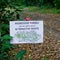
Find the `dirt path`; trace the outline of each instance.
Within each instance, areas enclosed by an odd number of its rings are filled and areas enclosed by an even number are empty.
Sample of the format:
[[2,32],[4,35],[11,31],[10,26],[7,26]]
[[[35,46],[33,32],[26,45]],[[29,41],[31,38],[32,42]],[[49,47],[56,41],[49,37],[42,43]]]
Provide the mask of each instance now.
[[[35,12],[23,12],[25,13],[21,14],[21,19],[25,19],[25,18],[27,15],[31,17],[31,20],[37,20],[35,21],[39,20],[43,20],[44,22],[44,43],[42,44],[35,45],[35,47],[32,48],[32,45],[28,45],[30,46],[30,50],[32,50],[31,54],[30,54],[32,59],[35,60],[39,60],[39,58],[44,57],[44,56],[48,58],[48,60],[60,60],[60,14],[42,14]],[[35,48],[36,47],[36,50],[34,50]]]
[[37,20],[35,21],[39,20],[43,20],[44,22],[44,31],[47,31],[44,33],[50,33],[48,32],[52,33],[50,35],[54,36],[55,38],[60,39],[60,14],[42,14],[30,12],[26,13],[25,13],[21,16],[22,17],[20,18],[25,17],[23,18],[24,20],[27,15],[31,17],[32,20]]

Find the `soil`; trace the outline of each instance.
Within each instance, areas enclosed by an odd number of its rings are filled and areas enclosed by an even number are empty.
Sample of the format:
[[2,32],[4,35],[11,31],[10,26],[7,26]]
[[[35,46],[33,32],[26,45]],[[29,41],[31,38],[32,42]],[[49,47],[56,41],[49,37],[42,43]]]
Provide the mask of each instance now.
[[32,60],[41,60],[41,58],[45,58],[44,57],[48,59],[46,60],[60,60],[60,14],[42,14],[35,12],[24,12],[20,15],[21,19],[25,20],[25,18],[27,15],[30,16],[31,20],[40,21],[38,20],[43,20],[44,24],[44,42],[39,44],[21,44],[23,45],[19,44],[21,45],[15,45],[19,47],[14,49],[16,50],[14,51],[20,51],[18,50],[26,49],[27,50],[26,54],[23,59],[24,60],[28,60],[28,58],[32,58]]

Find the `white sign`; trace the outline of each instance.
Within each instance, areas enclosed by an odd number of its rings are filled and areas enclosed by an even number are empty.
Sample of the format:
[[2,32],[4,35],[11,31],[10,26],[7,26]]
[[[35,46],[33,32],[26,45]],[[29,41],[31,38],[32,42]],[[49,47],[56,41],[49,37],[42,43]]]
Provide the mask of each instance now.
[[13,37],[11,41],[10,40],[11,44],[27,43],[43,43],[43,21],[10,21],[10,36],[12,36]]

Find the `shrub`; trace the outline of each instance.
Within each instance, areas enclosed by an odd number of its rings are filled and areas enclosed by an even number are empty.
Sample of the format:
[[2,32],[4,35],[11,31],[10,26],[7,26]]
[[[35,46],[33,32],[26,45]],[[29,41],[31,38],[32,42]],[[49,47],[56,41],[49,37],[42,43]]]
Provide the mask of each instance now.
[[54,4],[56,8],[60,9],[60,0],[54,0]]
[[[15,19],[16,16],[16,19],[19,19],[19,14],[18,13],[22,10],[18,9],[18,7],[15,3],[14,5],[14,1],[12,4],[12,0],[1,0],[0,3],[0,60],[9,60],[9,52],[13,47],[10,43],[11,38],[12,38],[9,34],[9,21],[13,20],[14,19]],[[15,18],[13,18],[13,17],[14,17]]]

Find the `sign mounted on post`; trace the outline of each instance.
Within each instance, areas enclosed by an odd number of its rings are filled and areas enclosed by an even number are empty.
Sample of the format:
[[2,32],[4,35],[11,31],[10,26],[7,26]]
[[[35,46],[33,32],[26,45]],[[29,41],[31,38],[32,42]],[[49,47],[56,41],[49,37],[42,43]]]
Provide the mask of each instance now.
[[12,36],[13,37],[11,41],[9,42],[12,44],[26,43],[43,43],[43,21],[10,21],[10,36]]

